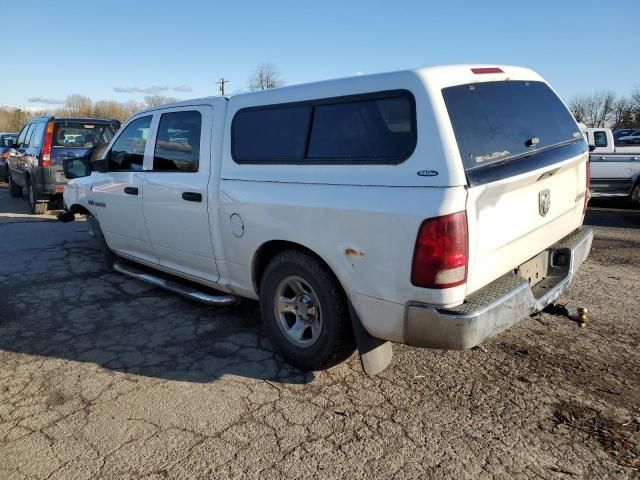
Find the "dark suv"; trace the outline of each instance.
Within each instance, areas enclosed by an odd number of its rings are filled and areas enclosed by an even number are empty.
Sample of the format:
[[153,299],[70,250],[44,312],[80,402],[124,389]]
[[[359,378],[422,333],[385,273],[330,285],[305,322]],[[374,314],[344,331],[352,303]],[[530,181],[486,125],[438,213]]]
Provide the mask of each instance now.
[[35,214],[45,213],[50,201],[60,200],[67,180],[63,174],[62,161],[67,158],[82,157],[99,144],[108,143],[120,126],[120,121],[90,118],[39,117],[33,119],[23,127],[7,158],[10,193],[12,197],[20,197],[25,190],[31,206],[31,212]]

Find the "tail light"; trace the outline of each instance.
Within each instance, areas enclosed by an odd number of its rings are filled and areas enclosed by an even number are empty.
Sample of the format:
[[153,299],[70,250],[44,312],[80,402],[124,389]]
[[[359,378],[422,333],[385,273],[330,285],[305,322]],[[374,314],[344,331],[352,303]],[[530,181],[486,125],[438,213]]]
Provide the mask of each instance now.
[[425,220],[420,227],[416,242],[413,259],[411,279],[413,285],[425,288],[443,289],[460,285],[466,282],[467,272],[468,238],[466,213],[465,211]]
[[587,159],[586,166],[586,187],[583,214],[586,214],[588,203],[591,197],[590,192],[590,180],[591,176],[590,171],[590,161],[591,160]]
[[6,160],[7,159],[9,155],[8,151],[6,151],[2,153],[2,158]]
[[54,126],[54,122],[49,122],[47,125],[43,144],[39,161],[39,166],[45,167],[51,165],[51,152],[53,132]]

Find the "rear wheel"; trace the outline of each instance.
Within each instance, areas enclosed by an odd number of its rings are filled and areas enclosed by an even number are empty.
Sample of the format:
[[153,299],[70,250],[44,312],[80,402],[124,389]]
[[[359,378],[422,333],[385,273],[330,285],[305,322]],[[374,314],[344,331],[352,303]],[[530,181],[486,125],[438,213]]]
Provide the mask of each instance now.
[[32,214],[39,215],[46,213],[48,206],[48,202],[38,202],[36,198],[35,187],[35,182],[32,180],[30,180],[26,182],[27,184],[27,194]]
[[303,370],[315,370],[330,366],[341,360],[352,351],[354,344],[346,298],[339,284],[327,267],[311,255],[295,250],[291,250],[278,254],[267,266],[260,285],[260,300],[262,317],[266,332],[271,342],[281,355],[292,365]]
[[21,187],[14,182],[12,177],[9,174],[9,187],[10,195],[11,197],[18,198],[23,196],[23,192]]

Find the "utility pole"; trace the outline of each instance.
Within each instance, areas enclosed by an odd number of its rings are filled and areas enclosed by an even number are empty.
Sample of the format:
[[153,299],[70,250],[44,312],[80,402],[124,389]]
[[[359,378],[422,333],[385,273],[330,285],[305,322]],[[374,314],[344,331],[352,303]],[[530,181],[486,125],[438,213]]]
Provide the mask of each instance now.
[[221,77],[220,81],[216,82],[216,83],[220,85],[219,87],[219,91],[222,96],[226,95],[225,94],[225,85],[226,83],[230,83],[230,81],[226,80],[222,77]]

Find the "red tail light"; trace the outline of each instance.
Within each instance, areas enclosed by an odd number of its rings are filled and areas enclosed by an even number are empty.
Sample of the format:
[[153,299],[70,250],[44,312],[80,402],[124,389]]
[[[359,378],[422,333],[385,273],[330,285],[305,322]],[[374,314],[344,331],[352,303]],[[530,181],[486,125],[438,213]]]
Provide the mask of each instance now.
[[586,165],[586,185],[585,198],[584,205],[583,214],[586,214],[588,203],[591,197],[590,192],[590,177],[591,179],[590,170],[590,160],[587,160]]
[[49,122],[47,125],[43,144],[39,161],[39,166],[45,167],[51,165],[51,152],[53,132],[54,126],[54,122]]
[[411,279],[413,285],[426,288],[443,289],[465,284],[467,276],[467,257],[468,243],[467,220],[465,211],[425,220],[420,227],[416,242],[413,259]]
[[8,155],[8,151],[6,151],[2,153],[2,158],[6,160],[7,159],[9,154]]

